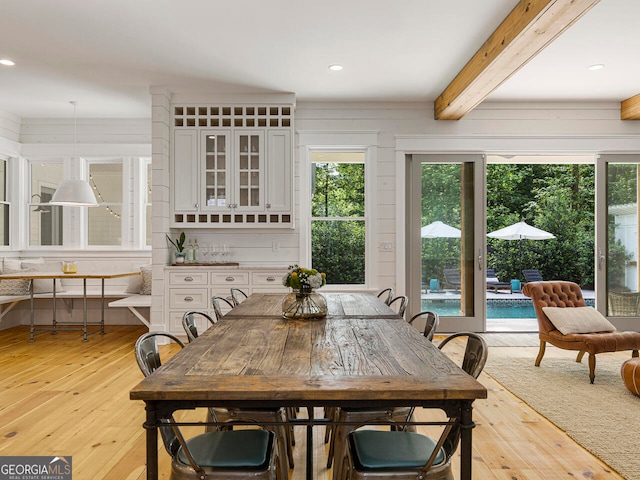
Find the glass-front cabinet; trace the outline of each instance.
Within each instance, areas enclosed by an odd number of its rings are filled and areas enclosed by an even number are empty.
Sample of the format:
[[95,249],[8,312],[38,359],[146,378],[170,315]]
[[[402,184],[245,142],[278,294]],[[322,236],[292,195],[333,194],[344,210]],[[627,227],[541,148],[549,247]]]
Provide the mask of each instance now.
[[229,148],[230,131],[202,131],[203,156],[204,164],[203,169],[205,182],[203,190],[202,210],[218,211],[223,210],[231,211],[237,209],[263,209],[264,197],[263,189],[264,155],[264,137],[263,132],[235,132],[233,148]]
[[230,172],[228,171],[229,165],[229,148],[228,150],[230,131],[208,132],[202,132],[203,156],[204,164],[203,168],[205,181],[204,190],[204,198],[201,203],[205,208],[214,210],[225,209],[229,207],[228,199]]
[[293,189],[291,132],[292,128],[292,111],[290,107],[251,108],[245,107],[222,108],[204,107],[190,108],[174,107],[173,180],[172,227],[293,227],[291,193]]

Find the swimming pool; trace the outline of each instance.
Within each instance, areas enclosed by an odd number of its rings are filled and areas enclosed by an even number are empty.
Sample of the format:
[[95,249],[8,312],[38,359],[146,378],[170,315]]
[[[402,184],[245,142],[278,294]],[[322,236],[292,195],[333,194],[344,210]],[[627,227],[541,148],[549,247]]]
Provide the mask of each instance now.
[[[491,299],[487,301],[487,318],[536,318],[531,299],[512,299],[514,300],[500,299],[497,300]],[[460,299],[426,299],[422,298],[422,310],[430,310],[435,312],[442,316],[460,316]],[[585,299],[587,305],[591,306],[595,305],[595,299]]]

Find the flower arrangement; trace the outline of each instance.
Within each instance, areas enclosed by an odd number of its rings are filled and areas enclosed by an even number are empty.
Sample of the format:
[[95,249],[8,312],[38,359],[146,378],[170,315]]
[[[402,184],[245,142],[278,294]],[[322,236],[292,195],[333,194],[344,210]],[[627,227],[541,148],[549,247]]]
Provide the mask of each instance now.
[[298,290],[307,291],[320,288],[326,284],[326,273],[321,273],[314,269],[309,269],[300,267],[296,264],[289,267],[289,272],[282,278],[283,285]]

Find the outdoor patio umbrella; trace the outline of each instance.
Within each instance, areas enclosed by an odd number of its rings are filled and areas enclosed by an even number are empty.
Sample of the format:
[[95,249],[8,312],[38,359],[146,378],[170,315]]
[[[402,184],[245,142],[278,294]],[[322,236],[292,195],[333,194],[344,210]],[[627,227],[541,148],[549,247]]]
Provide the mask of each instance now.
[[440,221],[435,221],[421,228],[421,238],[461,238],[461,231],[457,228],[448,225]]
[[[557,238],[553,234],[529,225],[526,222],[522,221],[487,234],[488,237],[506,240],[518,240],[520,241],[524,239],[533,240],[543,240]],[[520,268],[522,271],[522,242],[520,242]]]
[[[440,221],[435,221],[421,228],[421,237],[430,239],[437,238],[461,238],[461,230],[446,224]],[[437,279],[433,279],[429,281],[431,290],[439,290],[439,283]],[[437,249],[438,257],[440,259],[440,248]]]

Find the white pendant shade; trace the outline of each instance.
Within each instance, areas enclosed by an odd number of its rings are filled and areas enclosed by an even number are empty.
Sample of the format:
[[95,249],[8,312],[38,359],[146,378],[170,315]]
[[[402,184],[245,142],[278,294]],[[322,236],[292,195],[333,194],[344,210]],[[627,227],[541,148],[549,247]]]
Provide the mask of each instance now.
[[[49,203],[54,205],[71,206],[99,206],[94,193],[89,183],[83,180],[72,179],[62,181],[54,193]],[[70,101],[74,108],[74,157],[77,161],[76,153],[77,135],[77,116],[76,111],[78,102]]]
[[72,179],[62,181],[53,195],[49,203],[53,205],[72,206],[98,206],[98,204],[92,188],[89,183],[83,180]]

